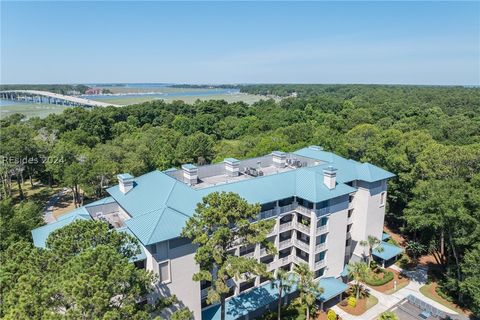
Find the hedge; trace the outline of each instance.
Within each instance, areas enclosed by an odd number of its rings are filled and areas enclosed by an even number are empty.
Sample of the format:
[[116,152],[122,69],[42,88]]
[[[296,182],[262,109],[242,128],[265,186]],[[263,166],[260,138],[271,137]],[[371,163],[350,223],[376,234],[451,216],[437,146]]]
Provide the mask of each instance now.
[[375,274],[372,276],[367,276],[365,280],[365,281],[367,285],[376,286],[380,286],[389,282],[394,279],[394,273],[390,271],[383,271],[383,270],[380,272],[384,274],[383,278],[377,278]]

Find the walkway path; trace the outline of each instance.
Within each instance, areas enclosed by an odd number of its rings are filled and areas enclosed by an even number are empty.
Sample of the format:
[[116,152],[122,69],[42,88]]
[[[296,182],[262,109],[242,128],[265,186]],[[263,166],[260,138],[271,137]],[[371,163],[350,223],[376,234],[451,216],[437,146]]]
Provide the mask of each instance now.
[[69,192],[69,188],[64,188],[63,190],[53,195],[49,200],[46,205],[44,212],[44,220],[46,224],[48,224],[56,221],[56,219],[54,215],[53,214],[53,209],[55,205],[61,197],[65,194]]
[[[404,273],[408,275],[410,279],[410,283],[405,287],[390,295],[385,294],[375,290],[367,286],[369,292],[378,298],[378,303],[363,314],[359,316],[354,316],[347,313],[337,306],[334,306],[332,309],[345,320],[372,320],[377,319],[380,314],[386,311],[405,298],[409,295],[412,295],[441,310],[451,314],[458,314],[458,313],[423,295],[419,290],[427,281],[427,269],[423,267],[418,267],[412,271],[405,271]],[[391,267],[401,272],[401,269],[395,266]]]

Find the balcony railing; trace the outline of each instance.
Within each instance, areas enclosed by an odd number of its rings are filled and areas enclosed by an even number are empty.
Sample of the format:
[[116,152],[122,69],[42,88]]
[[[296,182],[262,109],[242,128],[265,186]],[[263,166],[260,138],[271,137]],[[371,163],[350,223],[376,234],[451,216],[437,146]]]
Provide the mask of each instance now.
[[267,234],[267,236],[271,236],[277,233],[277,225],[275,225],[271,231]]
[[310,234],[310,227],[303,224],[304,223],[298,222],[296,224],[296,228],[301,231],[305,233],[306,234]]
[[279,244],[279,250],[281,250],[288,247],[292,245],[292,239],[286,239],[288,240],[281,241]]
[[[207,297],[208,293],[208,291],[210,287],[208,287],[201,290],[201,299],[205,299]],[[231,287],[235,286],[235,282],[233,278],[231,278],[226,281],[226,285],[230,288],[233,288]]]
[[267,264],[267,271],[271,271],[277,268],[278,261],[273,261]]
[[327,232],[327,225],[325,225],[317,227],[316,231],[317,235],[322,234],[326,232]]
[[300,240],[296,239],[295,242],[295,246],[296,246],[301,249],[307,252],[309,252],[309,244],[307,244],[304,242]]
[[250,258],[254,257],[255,252],[253,251],[248,253],[242,254],[239,255],[243,257],[246,258]]
[[297,263],[298,264],[307,263],[308,265],[308,261],[305,260],[295,255],[293,257],[293,262]]
[[296,206],[295,204],[289,204],[291,205],[287,205],[285,206],[279,207],[279,213],[281,214],[295,210]]
[[325,250],[326,248],[326,243],[319,243],[321,244],[317,244],[315,247],[315,252],[319,252]]
[[292,262],[292,257],[294,256],[290,255],[279,259],[277,262],[282,266],[291,262]]
[[322,260],[315,262],[314,269],[317,270],[325,266],[325,259],[322,259]]
[[311,214],[312,209],[310,209],[299,205],[296,207],[296,211],[297,211],[301,213],[306,214],[308,216],[312,215]]
[[267,219],[276,216],[278,213],[277,208],[274,208],[272,209],[260,212],[259,217],[259,219]]
[[291,229],[293,225],[293,223],[294,222],[290,221],[282,224],[280,224],[279,228],[280,232],[281,232]]

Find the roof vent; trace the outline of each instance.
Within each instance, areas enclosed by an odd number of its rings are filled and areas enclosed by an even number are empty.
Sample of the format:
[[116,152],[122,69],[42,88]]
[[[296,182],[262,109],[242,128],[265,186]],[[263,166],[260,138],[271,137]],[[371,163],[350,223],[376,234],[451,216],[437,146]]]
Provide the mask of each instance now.
[[323,170],[324,179],[324,183],[330,190],[335,188],[336,184],[336,175],[337,169],[331,166],[329,166]]
[[323,147],[314,145],[312,145],[307,148],[318,151],[322,151],[324,150]]
[[183,166],[182,164],[183,176],[184,180],[187,184],[192,185],[193,185],[197,184],[198,180],[198,169],[195,165],[191,164],[184,164]]
[[239,175],[239,167],[240,161],[234,158],[226,158],[225,160],[224,158],[225,169],[227,176],[234,177]]
[[134,186],[134,177],[128,173],[118,174],[117,176],[119,183],[119,188],[122,193],[125,194],[131,190]]
[[278,151],[274,151],[273,153],[272,151],[273,165],[277,168],[284,168],[286,164],[286,153],[284,152]]

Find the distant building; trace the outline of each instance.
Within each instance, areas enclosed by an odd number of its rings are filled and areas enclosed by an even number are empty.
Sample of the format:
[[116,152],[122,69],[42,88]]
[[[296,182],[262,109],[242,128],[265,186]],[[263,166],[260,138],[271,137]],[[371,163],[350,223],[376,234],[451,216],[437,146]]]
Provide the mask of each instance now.
[[85,94],[89,95],[93,95],[102,94],[103,90],[104,89],[98,88],[90,88],[85,91]]
[[[324,292],[316,298],[322,307],[337,303],[347,287],[341,279],[348,271],[346,264],[351,261],[358,261],[366,257],[369,250],[358,243],[371,235],[384,240],[383,228],[386,202],[387,181],[393,174],[368,163],[361,163],[341,157],[316,146],[312,146],[290,153],[277,151],[261,157],[243,160],[228,158],[221,163],[202,166],[186,164],[180,169],[171,169],[164,171],[155,171],[136,177],[126,174],[118,175],[119,184],[108,189],[109,197],[79,208],[59,218],[57,222],[32,230],[34,245],[44,248],[46,239],[51,232],[77,219],[103,220],[121,232],[127,232],[135,236],[142,245],[142,253],[137,256],[134,262],[137,267],[153,271],[159,276],[158,292],[152,297],[175,294],[182,303],[193,311],[196,319],[208,320],[219,319],[219,306],[205,303],[210,282],[193,282],[192,275],[200,270],[194,259],[196,248],[189,240],[179,236],[187,220],[194,214],[196,205],[205,196],[214,191],[236,192],[250,203],[261,203],[261,210],[257,219],[272,219],[277,223],[267,237],[278,249],[278,255],[269,255],[260,244],[247,247],[232,248],[234,254],[257,259],[266,264],[269,271],[274,272],[279,269],[292,270],[295,264],[304,263],[309,265]],[[276,291],[272,289],[269,278],[258,277],[253,279],[229,279],[231,290],[226,305],[226,319],[252,319],[274,305]],[[384,250],[373,255],[381,262],[392,260],[401,253],[400,249],[383,242]]]

